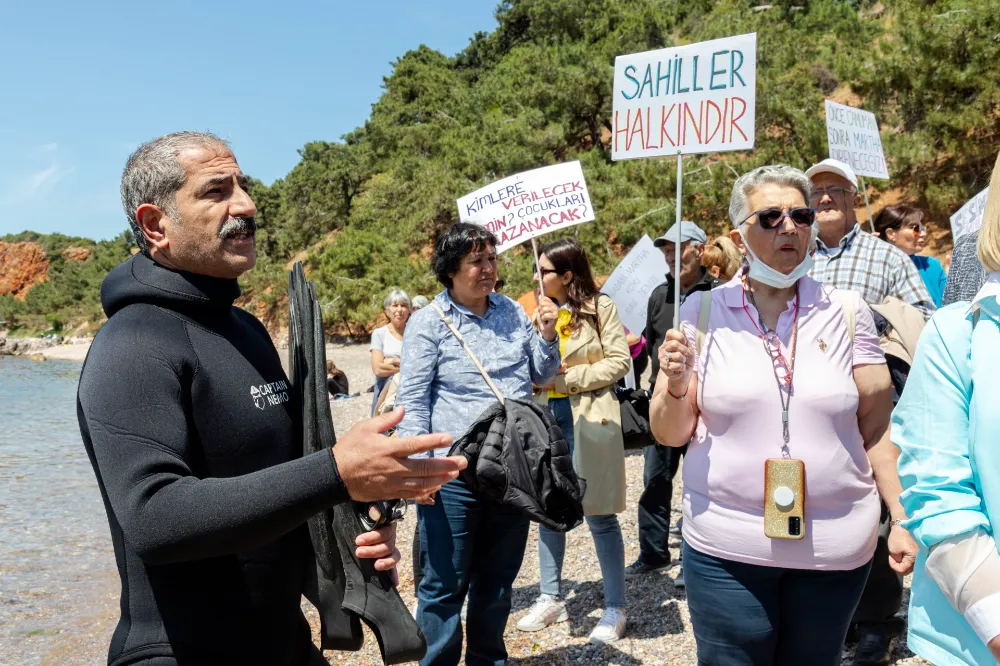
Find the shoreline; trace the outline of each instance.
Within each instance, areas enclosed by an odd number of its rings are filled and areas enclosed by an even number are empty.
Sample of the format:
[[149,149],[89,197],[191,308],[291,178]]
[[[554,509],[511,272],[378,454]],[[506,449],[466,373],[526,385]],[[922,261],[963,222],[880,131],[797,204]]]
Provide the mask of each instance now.
[[37,360],[65,360],[83,362],[92,343],[93,338],[71,338],[66,341],[58,342],[45,338],[17,338],[4,335],[0,337],[0,357],[5,356],[28,357]]

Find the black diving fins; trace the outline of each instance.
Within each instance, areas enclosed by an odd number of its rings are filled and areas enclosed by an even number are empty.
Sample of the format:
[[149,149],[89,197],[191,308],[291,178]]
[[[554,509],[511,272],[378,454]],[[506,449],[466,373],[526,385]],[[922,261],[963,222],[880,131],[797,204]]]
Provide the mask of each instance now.
[[[325,510],[309,519],[309,530],[316,558],[315,577],[308,582],[306,595],[319,611],[321,620],[321,648],[333,650],[359,650],[363,643],[360,621],[364,622],[376,634],[384,664],[397,664],[420,660],[426,652],[426,640],[393,584],[389,573],[375,571],[373,560],[359,560],[354,554],[356,536],[398,519],[406,505],[400,499],[369,503],[347,502]],[[289,368],[293,385],[301,397],[303,455],[335,446],[336,440],[326,386],[325,334],[314,285],[306,281],[301,263],[296,262],[289,276]]]

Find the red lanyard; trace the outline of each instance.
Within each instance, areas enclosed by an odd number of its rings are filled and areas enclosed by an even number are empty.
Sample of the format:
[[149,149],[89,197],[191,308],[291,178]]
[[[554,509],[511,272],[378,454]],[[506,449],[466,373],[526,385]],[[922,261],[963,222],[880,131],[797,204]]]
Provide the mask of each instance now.
[[[784,457],[790,457],[788,446],[790,438],[788,417],[794,368],[799,312],[799,302],[797,286],[794,302],[794,312],[793,327],[790,342],[791,355],[790,362],[786,362],[781,351],[780,339],[776,331],[769,330],[763,320],[745,276],[743,280],[743,308],[749,318],[760,333],[765,349],[772,361],[772,367],[779,391],[779,398],[782,408],[782,420],[784,445],[782,451]],[[749,312],[746,299],[748,292],[751,301],[758,313],[759,325]],[[777,367],[780,363],[788,371],[783,383],[788,387],[787,393],[782,388],[782,380],[779,376]],[[773,335],[773,351],[768,340]]]

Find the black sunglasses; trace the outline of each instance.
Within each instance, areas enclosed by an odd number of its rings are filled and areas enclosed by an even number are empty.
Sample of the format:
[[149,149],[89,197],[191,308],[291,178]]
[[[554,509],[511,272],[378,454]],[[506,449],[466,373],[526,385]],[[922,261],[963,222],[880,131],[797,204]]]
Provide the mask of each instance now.
[[559,271],[552,269],[539,268],[536,264],[532,264],[533,273],[537,274],[540,272],[543,276],[547,274],[554,273],[559,273]]
[[740,223],[743,224],[752,217],[757,216],[759,226],[763,229],[768,230],[774,229],[780,224],[784,217],[790,218],[796,226],[805,227],[809,227],[814,224],[816,216],[816,210],[812,208],[804,207],[793,208],[786,212],[778,208],[769,208],[754,212]]

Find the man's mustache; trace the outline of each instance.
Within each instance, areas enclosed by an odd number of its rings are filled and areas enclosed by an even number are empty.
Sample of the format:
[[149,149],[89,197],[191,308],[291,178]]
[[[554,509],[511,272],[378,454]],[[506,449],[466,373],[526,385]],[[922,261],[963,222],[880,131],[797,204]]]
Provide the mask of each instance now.
[[219,239],[224,240],[244,233],[254,237],[258,227],[254,217],[230,217],[219,231]]

